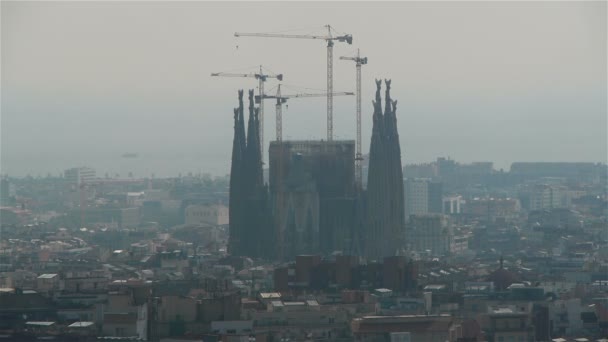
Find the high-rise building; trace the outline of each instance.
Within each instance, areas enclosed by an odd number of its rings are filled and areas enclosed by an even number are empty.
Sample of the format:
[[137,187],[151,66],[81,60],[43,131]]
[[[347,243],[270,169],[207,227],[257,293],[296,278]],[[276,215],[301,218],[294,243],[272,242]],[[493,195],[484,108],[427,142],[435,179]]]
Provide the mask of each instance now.
[[523,179],[533,179],[543,177],[563,177],[575,181],[591,182],[593,183],[598,182],[606,171],[606,166],[604,165],[587,162],[515,162],[511,164],[510,173]]
[[96,178],[96,173],[94,169],[87,167],[78,167],[69,169],[64,172],[64,177],[68,182],[79,185],[83,182],[86,183],[92,181]]
[[444,196],[442,200],[443,203],[442,212],[440,213],[448,215],[459,214],[461,213],[461,207],[463,206],[464,202],[463,198],[459,195],[454,195],[456,196]]
[[558,208],[567,208],[571,206],[570,195],[566,187],[556,185],[540,184],[536,184],[523,189],[520,193],[520,199],[524,207],[529,210],[555,209]]
[[428,179],[415,178],[411,179],[409,178],[404,181],[405,201],[405,210],[406,218],[413,214],[442,213],[442,197],[443,199],[442,183]]
[[272,203],[276,240],[280,259],[289,259],[301,254],[308,254],[321,252],[330,253],[337,250],[348,252],[352,250],[353,228],[355,224],[355,216],[354,157],[355,141],[333,141],[275,141],[270,143],[270,156],[269,185]]

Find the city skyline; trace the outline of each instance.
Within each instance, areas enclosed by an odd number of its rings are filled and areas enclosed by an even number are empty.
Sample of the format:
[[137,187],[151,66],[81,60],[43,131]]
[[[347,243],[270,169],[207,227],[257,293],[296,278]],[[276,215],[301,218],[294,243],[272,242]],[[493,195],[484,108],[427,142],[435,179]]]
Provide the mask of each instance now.
[[[606,162],[606,2],[510,3],[447,2],[415,3],[381,3],[280,4],[191,2],[183,3],[100,3],[40,3],[2,2],[2,173],[13,176],[57,174],[70,167],[88,165],[100,173],[169,176],[187,172],[223,175],[229,173],[233,101],[237,89],[256,88],[255,80],[210,78],[209,73],[259,64],[285,76],[285,84],[325,89],[325,50],[323,42],[233,37],[235,31],[268,32],[306,27],[318,33],[329,22],[338,30],[353,34],[354,45],[337,44],[334,52],[335,90],[354,91],[354,65],[337,60],[339,56],[352,55],[359,47],[370,63],[363,67],[363,153],[369,153],[374,78],[393,78],[393,95],[400,99],[398,120],[404,164],[429,162],[442,155],[464,162],[493,161],[499,170],[516,161],[573,161]],[[323,139],[325,130],[325,99],[294,100],[284,114],[285,139]],[[354,139],[354,97],[335,98],[335,138]],[[264,128],[266,145],[274,138],[274,105],[268,101]],[[138,158],[121,158],[126,152],[138,153]],[[331,15],[338,10],[350,15],[337,17]],[[277,84],[268,82],[267,92]]]

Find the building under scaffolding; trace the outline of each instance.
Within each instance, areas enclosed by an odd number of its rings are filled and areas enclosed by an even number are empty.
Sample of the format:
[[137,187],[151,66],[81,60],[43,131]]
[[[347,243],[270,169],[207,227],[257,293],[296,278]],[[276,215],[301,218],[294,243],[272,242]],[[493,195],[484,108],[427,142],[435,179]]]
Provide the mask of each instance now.
[[270,155],[269,184],[277,242],[279,259],[290,259],[299,254],[328,253],[338,250],[350,252],[351,231],[354,226],[353,220],[355,197],[355,178],[354,169],[355,141],[275,141],[270,144]]
[[319,253],[328,254],[336,251],[378,259],[398,253],[404,246],[405,225],[401,157],[396,121],[396,102],[390,99],[390,81],[386,81],[385,107],[382,111],[380,92],[381,82],[377,81],[376,98],[374,102],[373,127],[370,149],[367,190],[358,190],[355,184],[355,141],[272,141],[269,148],[269,186],[263,185],[261,156],[259,152],[259,123],[250,92],[249,119],[248,131],[245,137],[242,92],[239,93],[239,108],[235,109],[235,125],[230,186],[230,236],[229,249],[231,254],[282,260],[291,260],[297,255]]

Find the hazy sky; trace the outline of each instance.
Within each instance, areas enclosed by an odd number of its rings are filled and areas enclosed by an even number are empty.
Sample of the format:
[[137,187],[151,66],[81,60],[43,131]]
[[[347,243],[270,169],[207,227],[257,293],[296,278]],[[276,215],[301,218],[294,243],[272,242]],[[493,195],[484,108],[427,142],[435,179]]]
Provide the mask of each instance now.
[[[399,101],[398,120],[404,163],[432,161],[439,156],[449,156],[459,161],[494,161],[497,167],[507,168],[514,161],[582,161],[607,162],[607,49],[606,2],[385,2],[287,3],[265,2],[1,2],[1,172],[14,176],[56,174],[71,166],[86,165],[96,168],[99,174],[134,172],[136,176],[166,176],[189,172],[228,173],[237,88],[256,88],[255,79],[210,77],[211,72],[238,70],[246,73],[261,64],[277,73],[284,73],[284,84],[325,90],[326,49],[324,41],[233,37],[234,32],[263,32],[322,33],[325,23],[354,36],[354,45],[335,43],[335,91],[355,91],[355,63],[337,60],[340,55],[352,55],[359,47],[370,63],[363,67],[363,150],[369,149],[374,78],[392,78],[393,97]],[[284,111],[284,139],[325,139],[325,98],[293,99]],[[355,97],[335,97],[335,138],[355,139]],[[266,102],[266,142],[274,138],[274,104]],[[120,158],[124,152],[140,153],[137,159]],[[277,83],[268,81],[267,91]]]

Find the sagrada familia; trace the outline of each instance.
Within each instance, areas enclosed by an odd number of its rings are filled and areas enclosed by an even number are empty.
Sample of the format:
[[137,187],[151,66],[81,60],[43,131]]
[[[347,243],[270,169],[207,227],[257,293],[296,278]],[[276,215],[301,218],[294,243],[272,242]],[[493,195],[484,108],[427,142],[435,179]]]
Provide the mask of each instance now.
[[230,253],[234,255],[267,258],[272,258],[273,254],[266,250],[273,236],[272,222],[268,198],[268,187],[264,185],[259,132],[259,109],[254,107],[253,90],[249,90],[249,114],[247,130],[247,135],[245,135],[245,127],[243,97],[243,90],[238,91],[239,107],[234,109],[234,133],[231,170],[230,178],[229,209],[230,235],[228,248]]
[[244,115],[243,91],[239,91],[239,107],[234,109],[234,134],[230,183],[230,200],[229,209],[230,231],[228,248],[230,254],[272,260],[288,260],[300,254],[329,253],[340,251],[345,254],[363,256],[371,260],[399,254],[403,251],[405,228],[403,182],[401,155],[396,115],[397,101],[393,101],[390,96],[391,80],[385,80],[385,103],[383,111],[381,95],[381,81],[377,80],[375,99],[373,103],[373,125],[369,156],[368,177],[366,190],[356,186],[354,177],[355,145],[354,140],[322,141],[275,141],[270,143],[269,154],[269,184],[264,183],[262,159],[260,146],[258,108],[254,107],[253,90],[249,90],[249,115],[246,135]]

